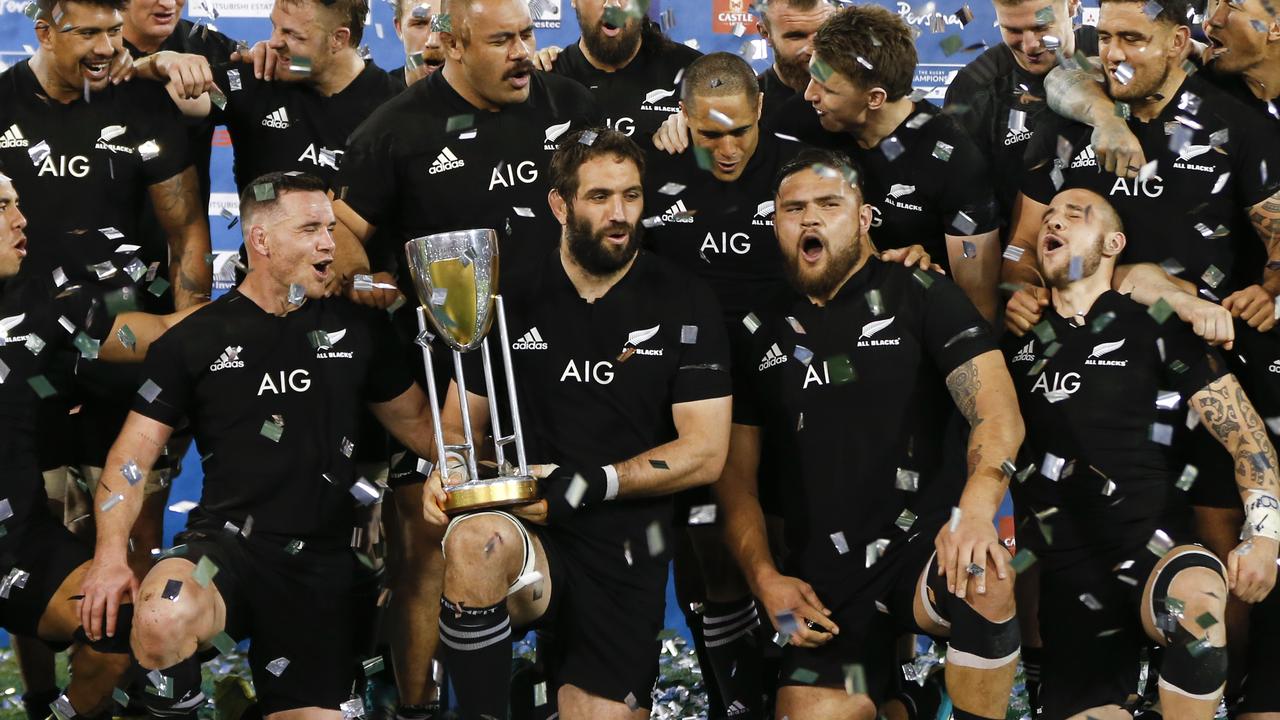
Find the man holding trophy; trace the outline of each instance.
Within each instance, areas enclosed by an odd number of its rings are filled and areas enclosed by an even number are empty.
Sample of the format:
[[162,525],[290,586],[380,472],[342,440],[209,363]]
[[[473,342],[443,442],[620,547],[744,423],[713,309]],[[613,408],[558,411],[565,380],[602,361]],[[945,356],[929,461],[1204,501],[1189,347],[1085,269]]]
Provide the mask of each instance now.
[[[549,204],[562,229],[558,249],[502,278],[508,317],[497,311],[504,380],[494,381],[487,348],[454,357],[458,377],[444,402],[441,448],[448,470],[443,485],[438,471],[428,482],[424,512],[429,523],[448,526],[443,543],[446,565],[440,622],[444,659],[463,717],[507,716],[511,627],[555,629],[551,648],[543,648],[563,718],[646,718],[657,670],[668,559],[665,546],[672,493],[717,479],[728,448],[731,396],[727,340],[716,299],[703,281],[640,249],[643,155],[636,145],[615,130],[578,131],[564,138],[551,159]],[[496,264],[481,237],[494,237],[490,231],[473,231],[469,249],[456,232],[422,238],[407,244],[419,295],[435,330],[456,350],[475,348],[487,329]],[[493,430],[499,478],[484,480],[475,440]],[[520,468],[507,463],[503,446],[514,444]],[[530,502],[531,476],[539,479],[540,500]]]

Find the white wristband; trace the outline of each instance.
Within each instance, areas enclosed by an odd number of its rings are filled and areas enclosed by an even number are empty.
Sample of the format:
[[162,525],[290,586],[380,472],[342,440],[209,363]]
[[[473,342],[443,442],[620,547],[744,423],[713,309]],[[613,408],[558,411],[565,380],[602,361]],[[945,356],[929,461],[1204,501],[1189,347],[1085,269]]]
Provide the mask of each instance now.
[[614,466],[611,464],[601,467],[605,474],[607,486],[606,485],[605,501],[610,501],[616,498],[619,490],[619,476],[617,471]]
[[1255,537],[1260,536],[1280,541],[1280,500],[1274,495],[1266,491],[1250,489],[1249,498],[1245,503],[1246,523],[1245,533],[1246,537]]

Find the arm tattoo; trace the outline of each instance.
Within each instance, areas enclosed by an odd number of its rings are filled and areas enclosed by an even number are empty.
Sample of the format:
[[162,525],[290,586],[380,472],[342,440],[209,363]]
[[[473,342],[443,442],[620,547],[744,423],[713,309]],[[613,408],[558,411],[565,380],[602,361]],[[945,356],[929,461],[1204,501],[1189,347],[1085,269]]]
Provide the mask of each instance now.
[[151,186],[151,194],[157,217],[167,236],[170,248],[170,276],[174,283],[175,303],[179,309],[210,297],[212,273],[205,256],[210,251],[207,220],[198,197],[198,184],[194,167],[189,167],[173,177]]
[[1274,250],[1280,233],[1280,197],[1273,196],[1251,209],[1249,217],[1257,234],[1269,251]]
[[975,362],[971,359],[951,372],[948,376],[946,382],[949,391],[957,407],[962,413],[972,429],[977,427],[983,420],[977,413],[977,395],[982,385]]
[[1275,489],[1278,466],[1275,452],[1263,428],[1263,424],[1244,392],[1231,377],[1227,376],[1212,383],[1197,394],[1196,410],[1200,413],[1202,422],[1232,456],[1235,468],[1236,483],[1240,489],[1261,488]]

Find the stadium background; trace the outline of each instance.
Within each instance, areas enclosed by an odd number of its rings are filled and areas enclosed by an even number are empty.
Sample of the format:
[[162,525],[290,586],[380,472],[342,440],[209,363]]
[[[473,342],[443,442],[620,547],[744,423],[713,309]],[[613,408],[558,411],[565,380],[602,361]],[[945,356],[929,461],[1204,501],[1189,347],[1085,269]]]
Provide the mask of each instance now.
[[[881,4],[899,13],[919,34],[916,42],[920,61],[915,74],[915,88],[928,90],[928,97],[940,106],[945,89],[958,70],[982,51],[983,46],[1001,42],[990,0],[970,0],[973,21],[963,25],[959,18],[965,0],[941,0],[947,4],[882,0]],[[674,40],[687,43],[705,52],[724,51],[739,53],[761,71],[772,61],[766,44],[756,32],[751,0],[652,0],[650,14]],[[213,138],[212,195],[209,210],[216,276],[215,293],[230,286],[232,265],[226,261],[241,242],[239,225],[231,228],[222,210],[238,213],[232,169],[232,149],[225,129],[219,129]],[[271,31],[269,15],[274,0],[187,0],[183,15],[250,44],[267,38]],[[34,33],[23,9],[28,0],[0,0],[0,71],[29,57],[34,50]],[[374,0],[363,39],[375,63],[386,70],[404,65],[404,52],[393,26],[393,6],[386,0]],[[578,39],[579,31],[570,0],[536,0],[541,11],[536,21],[538,46],[566,46]],[[184,500],[198,500],[201,480],[199,461],[193,450],[186,460],[184,473],[174,482],[169,504]],[[185,522],[185,515],[171,510],[166,513],[166,544]],[[687,634],[673,595],[669,594],[667,625]],[[1082,22],[1096,19],[1096,8],[1084,8]],[[7,645],[7,637],[0,631],[0,645]]]

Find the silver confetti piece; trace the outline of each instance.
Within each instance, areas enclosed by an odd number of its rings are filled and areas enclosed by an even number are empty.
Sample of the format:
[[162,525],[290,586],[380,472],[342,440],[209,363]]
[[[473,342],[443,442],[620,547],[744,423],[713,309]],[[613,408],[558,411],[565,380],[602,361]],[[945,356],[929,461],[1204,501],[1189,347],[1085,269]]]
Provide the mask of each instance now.
[[1063,468],[1066,460],[1051,453],[1046,453],[1040,467],[1040,473],[1050,480],[1056,481],[1060,479]]
[[916,471],[897,467],[895,477],[895,489],[902,490],[908,492],[917,492],[919,488],[919,473]]
[[267,664],[266,668],[273,676],[280,677],[286,669],[290,663],[289,659],[283,657],[279,657],[271,661]]
[[843,531],[840,531],[830,534],[830,538],[838,554],[843,555],[848,553],[850,549],[847,540]]

